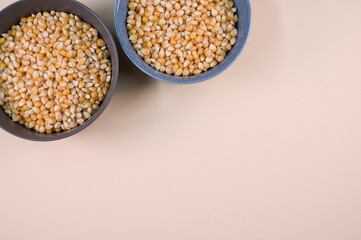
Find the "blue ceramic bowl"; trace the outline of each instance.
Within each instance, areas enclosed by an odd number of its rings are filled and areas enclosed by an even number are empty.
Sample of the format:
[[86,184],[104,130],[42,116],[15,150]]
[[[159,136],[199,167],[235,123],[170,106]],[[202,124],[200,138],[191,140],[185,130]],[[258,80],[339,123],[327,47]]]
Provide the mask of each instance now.
[[126,27],[126,20],[128,13],[128,6],[129,0],[117,0],[115,11],[115,24],[118,38],[124,51],[130,59],[137,67],[150,76],[167,82],[184,84],[201,82],[216,76],[225,70],[234,62],[241,52],[246,42],[250,27],[251,13],[249,0],[233,0],[237,9],[237,13],[239,17],[239,21],[237,25],[238,32],[237,41],[231,50],[228,52],[226,57],[223,62],[205,72],[197,75],[187,76],[179,76],[169,75],[156,70],[148,64],[144,62],[142,58],[137,54],[128,38],[128,31]]
[[36,141],[51,141],[58,140],[69,137],[83,130],[99,117],[108,104],[115,89],[118,78],[119,64],[118,54],[115,42],[109,30],[98,16],[90,9],[84,5],[74,0],[19,0],[0,11],[0,33],[7,32],[13,24],[18,24],[20,19],[28,16],[34,13],[53,10],[58,11],[62,11],[75,14],[91,25],[97,30],[107,45],[110,55],[112,66],[112,77],[109,90],[104,100],[97,111],[86,121],[82,124],[70,130],[57,133],[46,134],[42,134],[26,128],[24,126],[12,121],[10,117],[4,112],[2,107],[0,107],[0,128],[18,137],[29,140]]

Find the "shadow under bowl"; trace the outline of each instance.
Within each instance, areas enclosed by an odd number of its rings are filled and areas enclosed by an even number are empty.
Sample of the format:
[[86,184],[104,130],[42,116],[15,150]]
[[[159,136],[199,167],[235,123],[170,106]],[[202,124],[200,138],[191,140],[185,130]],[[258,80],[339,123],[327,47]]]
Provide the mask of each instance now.
[[26,17],[39,12],[55,10],[54,11],[71,13],[77,15],[84,21],[92,25],[96,29],[97,29],[100,36],[104,41],[108,49],[112,66],[112,76],[109,90],[105,98],[96,112],[86,121],[82,124],[70,130],[57,133],[45,134],[47,133],[42,134],[26,128],[26,127],[18,123],[12,121],[8,115],[4,112],[2,107],[0,107],[0,127],[6,131],[18,137],[29,140],[36,141],[50,141],[62,139],[74,135],[87,127],[101,114],[108,104],[115,89],[118,77],[119,65],[118,55],[116,45],[110,32],[100,18],[90,9],[84,5],[74,0],[20,0],[10,5],[1,11],[0,12],[0,33],[5,33],[10,29],[12,25],[19,23],[21,18]]
[[249,33],[251,18],[251,12],[249,0],[233,0],[237,9],[239,20],[237,24],[238,34],[236,42],[223,61],[213,68],[210,69],[197,75],[185,76],[179,76],[171,75],[158,71],[144,61],[133,48],[132,44],[129,40],[128,31],[126,25],[126,19],[128,15],[128,6],[129,0],[117,0],[115,11],[115,25],[118,38],[125,53],[136,66],[145,73],[154,78],[168,82],[182,84],[196,83],[210,79],[218,75],[228,68],[236,59],[239,55],[244,47]]

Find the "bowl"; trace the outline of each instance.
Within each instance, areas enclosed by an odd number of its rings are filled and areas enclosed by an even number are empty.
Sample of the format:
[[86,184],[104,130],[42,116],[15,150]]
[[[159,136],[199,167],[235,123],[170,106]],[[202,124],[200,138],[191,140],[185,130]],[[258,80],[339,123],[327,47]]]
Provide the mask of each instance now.
[[74,14],[80,17],[84,21],[92,25],[96,29],[98,30],[100,36],[104,41],[109,51],[112,67],[112,78],[108,93],[97,111],[86,121],[82,124],[70,130],[57,133],[45,134],[47,133],[42,134],[26,128],[26,127],[18,123],[12,121],[8,115],[4,112],[2,107],[0,107],[0,127],[6,131],[18,137],[29,140],[38,141],[50,141],[62,139],[73,135],[79,132],[91,124],[101,114],[108,104],[113,93],[118,79],[119,61],[116,45],[110,32],[100,18],[90,9],[84,5],[74,0],[20,0],[10,5],[1,11],[0,12],[0,34],[8,31],[12,25],[19,23],[22,17],[26,17],[34,13],[53,10],[61,12],[61,11]]
[[145,73],[154,78],[168,82],[182,84],[196,83],[210,79],[218,75],[228,68],[238,57],[245,45],[249,33],[251,16],[250,5],[249,0],[233,0],[235,4],[239,18],[237,25],[238,32],[237,41],[231,50],[227,54],[224,60],[216,66],[198,75],[186,76],[179,76],[171,75],[158,71],[148,64],[137,54],[128,38],[128,31],[126,25],[126,19],[128,15],[128,6],[129,0],[117,0],[115,11],[115,25],[118,38],[125,53],[136,66]]

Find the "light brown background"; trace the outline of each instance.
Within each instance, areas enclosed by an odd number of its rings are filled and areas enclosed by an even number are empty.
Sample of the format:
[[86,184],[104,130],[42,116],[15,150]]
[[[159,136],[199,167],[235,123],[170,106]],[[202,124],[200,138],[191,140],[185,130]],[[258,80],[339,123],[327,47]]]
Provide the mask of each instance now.
[[[61,240],[65,239],[88,240],[186,240],[361,240],[361,0],[338,0],[252,0],[253,13],[251,34],[247,46],[234,65],[221,75],[209,81],[194,85],[174,85],[150,79],[132,66],[123,54],[119,85],[109,106],[100,118],[86,130],[68,139],[49,143],[35,143],[22,140],[0,131],[0,240]],[[112,27],[114,0],[82,0],[93,9]],[[0,9],[6,6],[14,0],[1,0]]]

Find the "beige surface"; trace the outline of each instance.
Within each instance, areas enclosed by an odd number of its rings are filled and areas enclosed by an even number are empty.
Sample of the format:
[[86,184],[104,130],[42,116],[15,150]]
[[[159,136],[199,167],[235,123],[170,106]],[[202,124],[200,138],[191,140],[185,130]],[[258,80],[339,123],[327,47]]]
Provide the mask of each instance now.
[[[98,120],[83,132],[65,140],[49,143],[35,143],[22,140],[0,131],[0,240],[61,240],[65,239],[88,240],[232,240],[361,240],[361,234],[361,30],[361,0],[338,1],[334,0],[253,0],[252,4],[253,16],[251,35],[245,50],[232,67],[220,76],[204,83],[186,86],[174,85],[150,79],[131,66],[123,55],[119,86],[108,108]],[[114,0],[82,0],[112,26]],[[12,0],[0,0],[0,9],[9,4]]]

